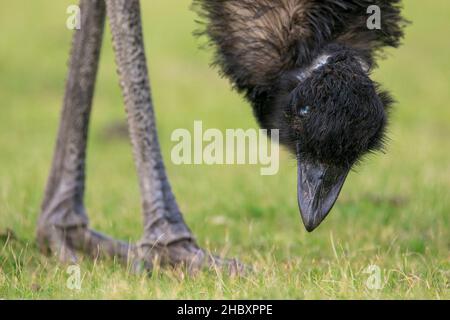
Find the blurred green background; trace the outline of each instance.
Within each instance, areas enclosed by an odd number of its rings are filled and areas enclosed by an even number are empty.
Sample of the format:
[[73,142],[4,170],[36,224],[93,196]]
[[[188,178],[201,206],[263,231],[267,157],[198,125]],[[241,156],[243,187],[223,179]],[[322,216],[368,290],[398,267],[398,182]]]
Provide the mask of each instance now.
[[[0,298],[366,298],[450,298],[450,40],[449,0],[404,0],[404,15],[414,23],[406,29],[404,44],[399,50],[391,50],[373,76],[398,99],[392,115],[387,152],[371,156],[350,175],[335,207],[324,223],[310,235],[305,231],[299,216],[296,200],[296,167],[294,158],[282,151],[279,175],[261,177],[258,166],[175,166],[170,163],[171,133],[176,127],[192,130],[193,120],[203,120],[203,128],[257,128],[251,109],[209,65],[212,52],[198,48],[205,40],[193,38],[196,16],[190,9],[190,0],[142,0],[146,50],[161,142],[172,185],[186,219],[201,245],[215,252],[240,258],[244,262],[253,265],[256,271],[242,278],[230,278],[219,272],[205,272],[191,278],[179,270],[156,271],[151,278],[131,275],[114,261],[82,262],[83,285],[80,291],[67,290],[65,269],[39,254],[34,241],[34,231],[55,141],[62,99],[72,32],[65,27],[67,6],[77,2],[65,0],[0,1]],[[119,238],[137,240],[141,233],[140,201],[137,180],[129,142],[115,128],[126,120],[110,40],[109,27],[105,36],[94,103],[88,151],[87,194],[86,202],[92,227]],[[381,269],[382,289],[372,290],[365,285],[369,275],[363,272],[372,264]],[[13,229],[17,239],[7,239],[6,228]]]

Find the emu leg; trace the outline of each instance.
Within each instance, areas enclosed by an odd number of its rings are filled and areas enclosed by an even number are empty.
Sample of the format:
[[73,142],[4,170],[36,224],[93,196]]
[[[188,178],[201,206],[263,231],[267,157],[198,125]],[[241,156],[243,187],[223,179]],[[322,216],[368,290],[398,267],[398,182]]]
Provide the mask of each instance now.
[[103,0],[81,0],[80,4],[82,24],[80,30],[75,31],[73,39],[69,70],[66,86],[62,113],[52,167],[50,173],[38,223],[37,238],[41,250],[54,253],[64,262],[72,262],[76,260],[75,250],[82,250],[93,256],[97,256],[102,254],[113,255],[126,259],[130,248],[124,243],[116,241],[88,229],[88,219],[83,202],[85,182],[85,159],[89,120],[101,45],[105,16],[105,5]]
[[164,165],[159,144],[148,75],[141,24],[139,0],[106,0],[107,10],[110,21],[117,64],[128,117],[129,130],[133,146],[134,156],[140,181],[144,223],[144,234],[138,246],[139,255],[150,267],[155,260],[164,265],[177,265],[182,264],[192,269],[197,269],[202,266],[214,266],[225,263],[233,268],[238,266],[236,262],[223,261],[208,254],[199,248],[191,232],[186,225],[171,189]]

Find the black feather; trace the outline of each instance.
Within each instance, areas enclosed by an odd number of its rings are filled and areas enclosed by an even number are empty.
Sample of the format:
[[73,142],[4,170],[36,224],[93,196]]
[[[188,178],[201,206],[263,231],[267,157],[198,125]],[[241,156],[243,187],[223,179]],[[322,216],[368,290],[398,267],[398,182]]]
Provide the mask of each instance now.
[[[346,166],[353,165],[365,152],[382,148],[389,107],[392,103],[390,96],[371,80],[364,64],[372,68],[385,47],[398,47],[403,36],[403,29],[407,22],[401,15],[400,0],[194,0],[194,7],[203,19],[204,28],[196,34],[207,34],[215,51],[214,64],[220,67],[222,74],[227,77],[238,91],[244,94],[252,105],[256,117],[263,128],[280,130],[280,141],[294,152],[301,146],[299,156]],[[305,81],[299,81],[297,76],[319,56],[324,54],[329,56],[328,62],[310,75]],[[366,23],[369,16],[366,9],[371,5],[379,6],[381,14],[381,29],[368,30]],[[304,104],[312,105],[311,116],[304,119],[299,118],[295,108]]]

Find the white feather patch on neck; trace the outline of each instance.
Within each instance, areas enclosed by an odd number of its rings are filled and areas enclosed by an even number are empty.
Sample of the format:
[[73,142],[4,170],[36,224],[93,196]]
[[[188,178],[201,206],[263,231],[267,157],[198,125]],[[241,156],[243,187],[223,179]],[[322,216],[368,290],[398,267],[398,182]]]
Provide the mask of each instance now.
[[[330,55],[326,54],[322,54],[313,60],[313,62],[307,67],[301,70],[300,71],[296,76],[299,81],[303,81],[310,77],[313,72],[314,71],[318,69],[328,63],[328,59],[330,58]],[[358,62],[359,62],[364,72],[368,73],[369,69],[369,68],[368,64],[364,61],[362,59],[358,58]]]
[[312,73],[312,72],[316,70],[327,63],[330,56],[331,55],[324,54],[319,56],[315,59],[313,61],[309,66],[302,70],[296,76],[299,81],[303,81],[307,79]]

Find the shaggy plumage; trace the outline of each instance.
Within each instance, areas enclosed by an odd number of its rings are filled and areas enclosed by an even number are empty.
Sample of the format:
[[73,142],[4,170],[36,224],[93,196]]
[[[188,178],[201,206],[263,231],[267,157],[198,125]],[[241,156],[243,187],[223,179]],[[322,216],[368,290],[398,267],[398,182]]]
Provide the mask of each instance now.
[[[378,85],[371,81],[365,69],[374,67],[375,59],[386,46],[397,47],[403,35],[402,29],[406,21],[401,17],[399,1],[375,0],[320,0],[195,0],[196,7],[206,25],[200,33],[207,34],[215,48],[215,63],[230,80],[236,89],[245,95],[254,108],[254,113],[262,127],[280,129],[282,143],[307,158],[319,158],[324,161],[347,166],[352,164],[365,152],[381,146],[388,108],[392,101],[387,93],[378,89]],[[366,24],[368,18],[367,8],[375,3],[381,9],[381,29],[368,30]],[[317,57],[325,54],[330,56],[326,64],[301,82],[299,76],[303,69],[308,68]],[[299,112],[303,106],[309,106],[310,114]]]

